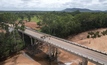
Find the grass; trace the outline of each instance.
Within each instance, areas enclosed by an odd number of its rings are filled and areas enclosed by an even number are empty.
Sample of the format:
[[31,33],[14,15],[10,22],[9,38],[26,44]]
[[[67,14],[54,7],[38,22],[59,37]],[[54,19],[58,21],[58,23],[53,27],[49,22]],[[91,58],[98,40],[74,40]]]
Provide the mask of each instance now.
[[[31,18],[31,21],[35,22],[39,22],[41,20],[39,19],[35,16]],[[24,20],[28,20],[26,16],[24,19]],[[22,19],[18,18],[18,21]]]
[[38,22],[41,20],[39,19],[35,16],[32,18],[31,17],[31,21]]
[[[28,20],[25,16],[24,20]],[[18,18],[18,21],[22,19],[20,18]]]

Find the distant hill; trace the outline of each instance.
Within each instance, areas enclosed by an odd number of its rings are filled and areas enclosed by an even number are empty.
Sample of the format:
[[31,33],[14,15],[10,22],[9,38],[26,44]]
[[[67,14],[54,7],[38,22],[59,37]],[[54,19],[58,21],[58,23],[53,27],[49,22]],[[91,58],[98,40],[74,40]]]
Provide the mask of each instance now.
[[79,10],[81,12],[107,12],[107,11],[95,10],[86,9],[84,8],[85,9],[79,8],[67,8],[61,11],[69,12],[73,12]]

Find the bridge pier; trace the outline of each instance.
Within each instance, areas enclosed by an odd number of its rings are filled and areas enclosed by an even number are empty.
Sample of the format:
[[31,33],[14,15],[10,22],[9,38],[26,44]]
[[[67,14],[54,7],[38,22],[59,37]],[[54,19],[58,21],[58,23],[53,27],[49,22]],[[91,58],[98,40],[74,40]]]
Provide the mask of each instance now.
[[34,39],[34,44],[38,44],[38,40]]
[[49,60],[52,61],[57,61],[58,53],[58,49],[50,45],[48,45],[49,49],[48,50]]
[[30,35],[31,45],[32,47],[34,44],[33,39]]
[[88,65],[88,60],[85,58],[83,58],[82,61],[82,65]]

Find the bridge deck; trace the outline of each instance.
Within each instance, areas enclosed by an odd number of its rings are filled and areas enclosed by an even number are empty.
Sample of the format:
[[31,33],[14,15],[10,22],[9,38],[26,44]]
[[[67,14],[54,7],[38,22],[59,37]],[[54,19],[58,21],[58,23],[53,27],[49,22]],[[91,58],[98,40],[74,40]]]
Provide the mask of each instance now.
[[40,38],[45,35],[38,32],[27,29],[23,32],[26,34],[33,37],[45,42],[48,42],[50,44],[55,45],[55,46],[65,50],[69,52],[73,53],[87,59],[96,63],[103,64],[103,65],[107,65],[107,55],[103,53],[98,52],[90,49],[87,49],[83,47],[76,45],[68,43],[64,41],[58,39],[50,36],[43,39],[44,38]]

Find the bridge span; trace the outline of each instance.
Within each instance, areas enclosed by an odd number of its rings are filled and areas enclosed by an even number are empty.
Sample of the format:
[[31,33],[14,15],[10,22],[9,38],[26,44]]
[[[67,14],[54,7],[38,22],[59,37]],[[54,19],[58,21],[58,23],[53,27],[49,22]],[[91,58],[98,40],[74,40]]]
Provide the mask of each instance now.
[[39,32],[36,31],[28,28],[26,28],[25,31],[23,31],[19,30],[19,32],[23,33],[29,36],[35,38],[33,39],[37,39],[41,41],[45,42],[54,46],[62,49],[69,52],[79,56],[83,58],[83,62],[85,62],[81,65],[87,65],[87,62],[90,61],[96,64],[97,65],[107,65],[107,54],[96,50],[94,50],[85,46],[79,44],[69,41],[63,39],[53,36],[43,33]]

